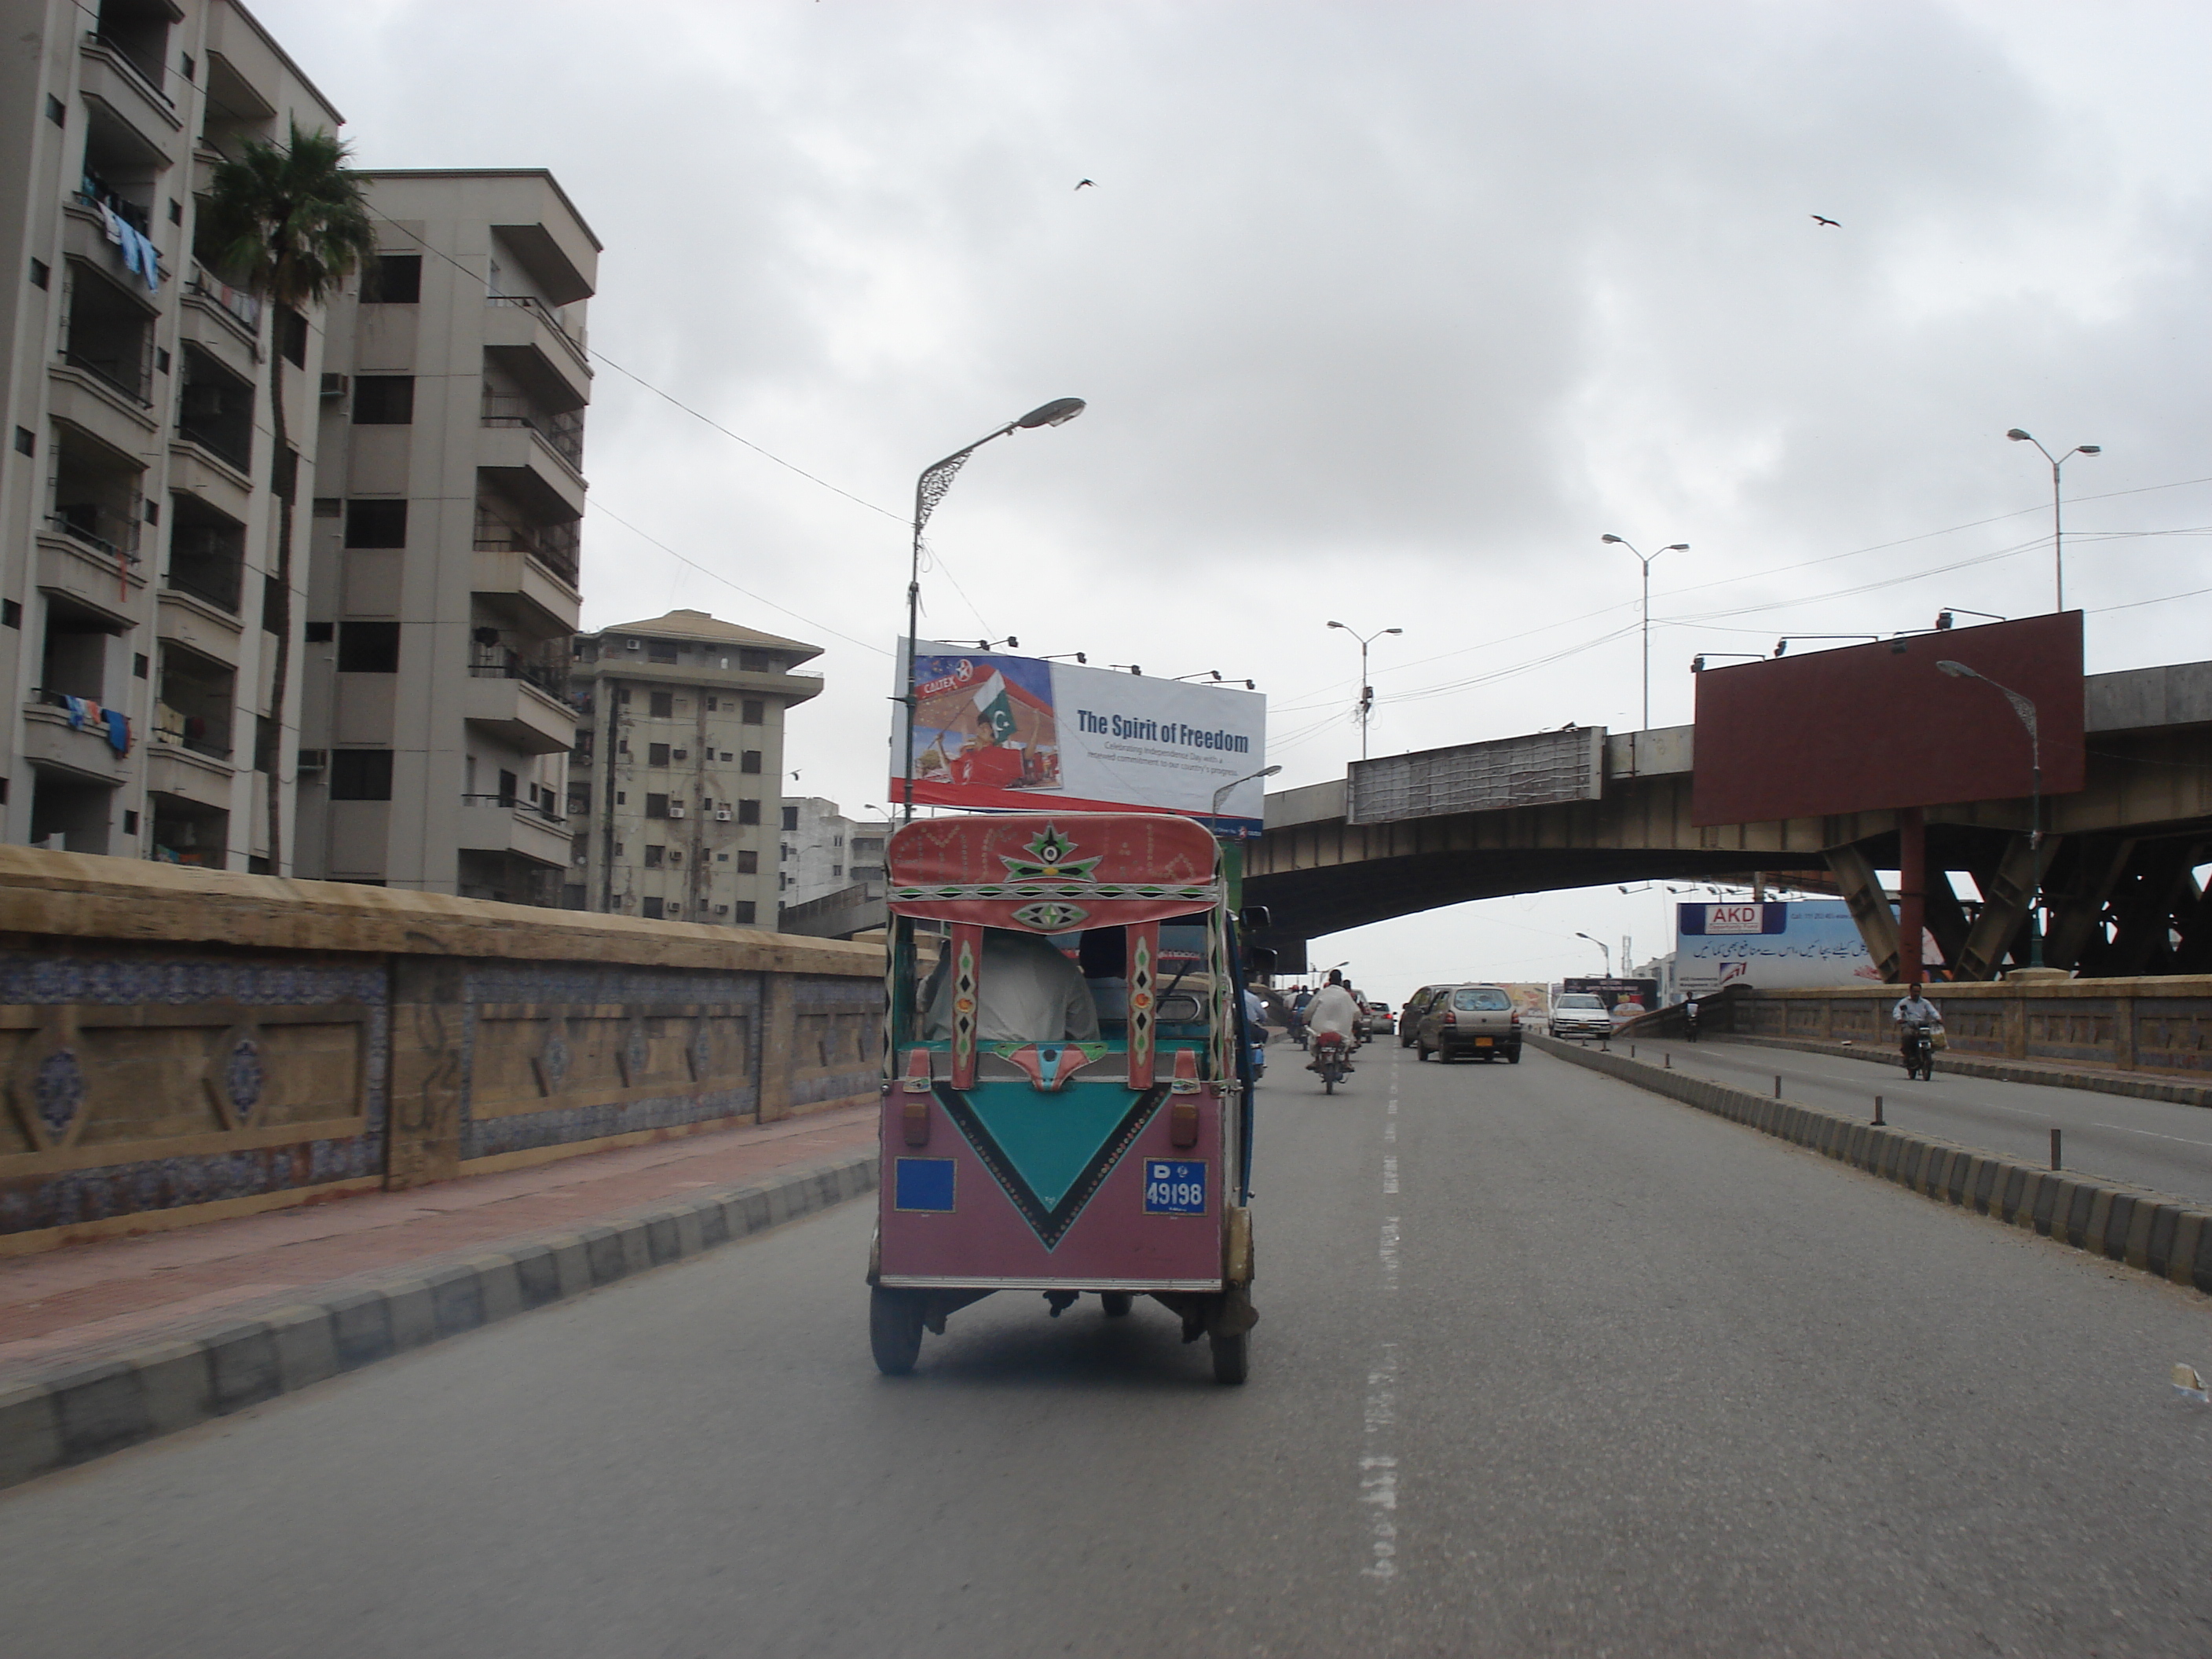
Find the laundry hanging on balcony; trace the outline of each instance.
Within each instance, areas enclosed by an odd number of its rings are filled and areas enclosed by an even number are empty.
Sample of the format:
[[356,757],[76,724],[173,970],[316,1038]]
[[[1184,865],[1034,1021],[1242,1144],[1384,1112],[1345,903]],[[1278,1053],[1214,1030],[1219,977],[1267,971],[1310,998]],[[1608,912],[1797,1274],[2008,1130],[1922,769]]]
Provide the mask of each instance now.
[[125,219],[114,212],[105,200],[94,196],[92,199],[107,240],[118,246],[126,269],[143,280],[149,290],[158,291],[161,277],[158,253],[149,239]]

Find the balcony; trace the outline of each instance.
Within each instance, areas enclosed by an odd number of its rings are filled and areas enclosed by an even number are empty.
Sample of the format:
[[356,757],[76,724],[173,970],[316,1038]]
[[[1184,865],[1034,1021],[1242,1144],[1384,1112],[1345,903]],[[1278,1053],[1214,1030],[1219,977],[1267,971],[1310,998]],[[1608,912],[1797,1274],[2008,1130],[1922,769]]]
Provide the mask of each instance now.
[[483,400],[481,423],[487,428],[521,428],[535,432],[580,477],[585,413],[580,408],[554,413],[524,397],[487,396]]
[[462,796],[458,848],[467,853],[511,853],[538,865],[567,869],[571,862],[573,839],[567,821],[514,796],[474,794]]
[[471,665],[463,713],[465,720],[512,749],[532,756],[567,751],[574,745],[577,723],[575,714],[556,690],[539,682],[552,676],[532,664],[513,666]]
[[39,687],[29,691],[23,714],[23,758],[34,767],[61,771],[82,779],[112,786],[123,781],[128,765],[126,756],[113,748],[103,709],[96,702]]
[[586,505],[586,486],[580,473],[544,434],[526,424],[485,425],[480,434],[477,465],[498,491],[517,503],[528,519],[543,523],[561,523],[581,519]]
[[146,783],[149,792],[200,807],[228,811],[232,805],[234,770],[229,763],[184,749],[157,744],[147,751]]
[[225,283],[197,261],[193,264],[184,293],[187,302],[196,302],[240,331],[247,343],[258,343],[262,303],[260,298],[246,289]]
[[592,374],[584,346],[564,329],[551,309],[535,298],[494,295],[488,297],[484,337],[485,349],[490,359],[550,402],[576,406],[588,400]]
[[559,547],[549,547],[534,537],[495,526],[489,535],[481,526],[474,547],[472,591],[479,595],[502,597],[518,602],[538,617],[538,626],[532,630],[542,635],[574,633],[580,616],[580,596],[575,586],[576,572],[573,552],[565,556]]
[[81,86],[87,100],[96,100],[106,114],[148,150],[162,155],[172,136],[183,129],[183,120],[166,91],[161,49],[153,46],[150,39],[138,40],[104,27],[84,36],[81,45]]

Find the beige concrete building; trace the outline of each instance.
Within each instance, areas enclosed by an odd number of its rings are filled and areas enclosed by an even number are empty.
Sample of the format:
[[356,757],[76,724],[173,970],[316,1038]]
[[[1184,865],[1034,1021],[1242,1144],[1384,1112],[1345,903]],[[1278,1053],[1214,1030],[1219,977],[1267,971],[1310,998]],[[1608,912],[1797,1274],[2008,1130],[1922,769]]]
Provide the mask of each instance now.
[[[337,127],[341,117],[243,9],[225,0],[27,0],[11,6],[0,68],[0,390],[7,446],[0,453],[0,675],[11,690],[0,726],[0,808],[7,841],[241,870],[291,868],[290,848],[266,845],[267,791],[277,788],[290,836],[289,753],[300,690],[296,673],[282,710],[269,706],[275,635],[264,630],[274,550],[274,475],[310,478],[317,459],[316,404],[324,351],[323,319],[269,311],[203,262],[195,244],[214,166],[242,139]],[[276,457],[267,393],[270,356],[282,361],[292,455]],[[295,519],[295,588],[305,581],[305,499]]]
[[306,638],[299,869],[303,875],[556,906],[571,872],[572,826],[562,814],[576,722],[567,674],[579,613],[579,523],[586,506],[581,438],[591,384],[584,322],[600,245],[549,173],[532,170],[385,172],[365,174],[383,237],[379,258],[331,311]]
[[740,627],[696,611],[678,610],[659,618],[611,627],[575,640],[573,674],[585,720],[572,763],[566,806],[576,834],[567,902],[576,908],[736,926],[775,927],[777,915],[779,824],[786,709],[820,694],[821,678],[798,666],[820,654],[820,647]]

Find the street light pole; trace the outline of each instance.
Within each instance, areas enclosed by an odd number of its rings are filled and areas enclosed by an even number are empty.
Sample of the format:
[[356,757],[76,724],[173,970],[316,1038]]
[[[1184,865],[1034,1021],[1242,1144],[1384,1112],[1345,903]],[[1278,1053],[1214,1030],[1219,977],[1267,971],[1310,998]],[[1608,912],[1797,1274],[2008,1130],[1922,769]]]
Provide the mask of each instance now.
[[1578,932],[1575,936],[1597,945],[1604,954],[1605,966],[1605,976],[1608,979],[1612,978],[1610,947],[1606,942],[1587,933]]
[[1624,538],[1608,533],[1601,535],[1601,543],[1623,546],[1639,560],[1642,569],[1642,610],[1643,730],[1650,730],[1650,577],[1651,562],[1664,552],[1689,550],[1687,544],[1674,544],[1661,548],[1646,556]]
[[919,575],[924,526],[969,457],[984,444],[1018,430],[1060,426],[1080,415],[1087,405],[1083,398],[1062,398],[1038,407],[925,469],[918,477],[913,517],[904,695],[899,699],[905,708],[902,822],[910,823],[914,816],[915,736],[917,704],[915,660],[918,630]]
[[2026,431],[2014,427],[2005,434],[2010,441],[2032,442],[2051,465],[2053,489],[2055,611],[2063,612],[2062,467],[2065,460],[2075,454],[2094,456],[2101,453],[2100,445],[2080,445],[2061,456],[2053,457],[2049,450]]
[[2041,839],[2039,734],[2036,704],[2030,699],[1957,660],[1942,659],[1936,664],[1940,672],[1952,678],[1976,679],[1991,685],[2006,697],[2030,738],[2032,773],[2031,817],[2031,854],[2033,881],[2029,913],[2031,968],[2044,967],[2042,929],[2040,921]]
[[1226,784],[1213,792],[1208,817],[1218,823],[1224,798],[1237,787],[1246,782],[1276,775],[1283,769],[1281,764],[1274,764]]
[[1358,641],[1361,653],[1361,691],[1358,709],[1361,738],[1361,760],[1368,759],[1368,731],[1370,720],[1373,695],[1368,671],[1369,648],[1372,641],[1386,635],[1402,635],[1401,628],[1388,628],[1363,637],[1340,621],[1329,621],[1328,628],[1341,629],[1349,633]]

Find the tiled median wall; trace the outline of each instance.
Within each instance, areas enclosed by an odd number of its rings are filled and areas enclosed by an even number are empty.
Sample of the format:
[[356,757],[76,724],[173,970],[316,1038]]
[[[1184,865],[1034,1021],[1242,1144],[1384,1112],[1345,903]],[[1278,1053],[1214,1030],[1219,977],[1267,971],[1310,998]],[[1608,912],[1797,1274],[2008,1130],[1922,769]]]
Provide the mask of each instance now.
[[[1999,1059],[2040,1059],[2122,1069],[2194,1082],[2212,1079],[2212,976],[2172,976],[2123,980],[2081,980],[2027,985],[2010,982],[1934,985],[1928,991],[1943,1010],[1948,1048],[1957,1052]],[[1725,998],[1729,1028],[1740,1034],[1885,1045],[1893,1041],[1889,1012],[1900,993],[1898,988],[1854,988],[1731,993]]]
[[739,930],[560,912],[335,884],[297,882],[0,847],[0,1253],[467,1175],[876,1097],[881,997],[879,949]]

